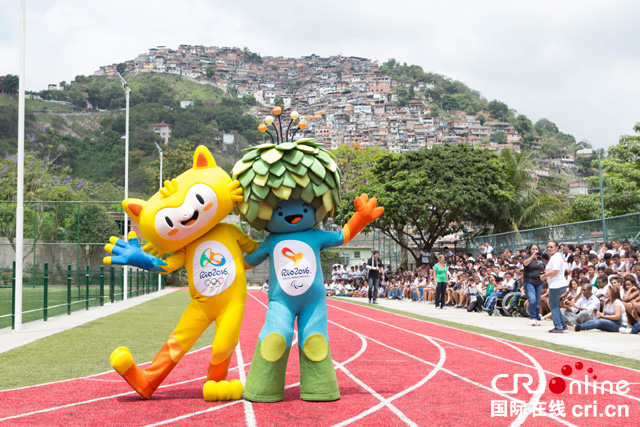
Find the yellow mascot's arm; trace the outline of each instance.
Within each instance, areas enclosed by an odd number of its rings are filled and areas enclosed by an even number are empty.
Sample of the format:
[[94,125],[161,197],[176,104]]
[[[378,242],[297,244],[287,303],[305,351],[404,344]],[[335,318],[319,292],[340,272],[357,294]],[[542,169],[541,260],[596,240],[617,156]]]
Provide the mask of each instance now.
[[162,267],[166,272],[161,274],[169,273],[174,271],[180,268],[185,265],[186,255],[186,249],[182,249],[174,253],[167,258],[163,260],[167,265]]

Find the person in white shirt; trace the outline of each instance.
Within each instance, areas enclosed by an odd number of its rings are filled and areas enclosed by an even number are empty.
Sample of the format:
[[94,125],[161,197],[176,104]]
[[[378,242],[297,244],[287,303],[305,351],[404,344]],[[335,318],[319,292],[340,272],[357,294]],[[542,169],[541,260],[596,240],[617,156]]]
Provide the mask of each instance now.
[[567,328],[566,322],[559,306],[560,299],[566,289],[567,285],[564,275],[565,264],[559,249],[558,241],[549,241],[547,247],[547,252],[550,257],[549,261],[541,278],[547,280],[549,291],[548,301],[551,311],[554,324],[554,328],[548,331],[551,333],[563,333]]
[[269,287],[269,281],[268,278],[262,286],[260,290],[261,291],[267,293],[268,293]]
[[597,329],[609,332],[617,332],[622,328],[627,328],[627,318],[625,308],[620,297],[620,288],[617,286],[610,286],[607,291],[607,298],[602,312],[596,312],[597,320],[591,320],[586,322],[581,325],[576,325],[575,330],[577,332],[584,330]]
[[576,300],[573,298],[567,298],[562,309],[563,314],[567,323],[573,325],[578,324],[582,324],[590,320],[597,320],[596,313],[600,308],[600,301],[596,296],[592,294],[592,286],[587,283],[582,286],[582,291],[580,297]]
[[430,263],[430,259],[431,253],[428,251],[427,250],[426,245],[421,251],[420,253],[421,257],[421,263],[424,264],[428,264]]

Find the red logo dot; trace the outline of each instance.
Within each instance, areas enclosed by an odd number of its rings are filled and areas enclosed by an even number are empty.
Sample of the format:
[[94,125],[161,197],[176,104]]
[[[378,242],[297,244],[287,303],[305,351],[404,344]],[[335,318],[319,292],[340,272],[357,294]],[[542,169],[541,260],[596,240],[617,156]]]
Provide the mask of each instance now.
[[588,368],[587,371],[589,373],[593,373],[593,368]]
[[576,364],[575,362],[575,367],[577,370],[581,370],[583,367],[583,363],[581,362],[577,362]]
[[565,380],[559,377],[555,377],[550,380],[549,385],[549,390],[555,394],[559,394],[563,393],[566,388],[566,384]]
[[564,376],[568,376],[571,375],[572,371],[572,369],[570,365],[564,365],[561,370],[561,371]]

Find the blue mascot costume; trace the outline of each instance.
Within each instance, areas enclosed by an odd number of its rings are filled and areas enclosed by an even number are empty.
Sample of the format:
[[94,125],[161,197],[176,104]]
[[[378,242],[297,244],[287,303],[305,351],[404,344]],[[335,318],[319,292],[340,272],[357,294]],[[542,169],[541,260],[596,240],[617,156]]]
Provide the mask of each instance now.
[[[265,325],[260,333],[244,391],[244,398],[256,402],[277,402],[284,398],[286,366],[292,343],[295,319],[298,319],[300,366],[301,399],[309,401],[332,401],[341,398],[329,346],[326,297],[320,259],[320,250],[346,244],[369,223],[380,217],[385,209],[376,206],[376,198],[369,200],[366,193],[355,199],[356,212],[341,231],[331,232],[313,228],[333,214],[340,201],[340,173],[333,155],[322,148],[322,144],[307,139],[291,142],[297,130],[306,128],[305,120],[298,120],[297,128],[289,138],[290,125],[299,118],[296,112],[291,112],[291,120],[286,132],[282,133],[281,108],[275,107],[274,112],[280,125],[279,131],[272,116],[267,116],[258,129],[269,134],[273,143],[252,147],[234,167],[233,178],[239,180],[244,190],[244,200],[238,204],[239,216],[258,230],[270,232],[254,252],[245,256],[245,262],[250,269],[270,258],[269,277],[268,308]],[[274,127],[276,138],[268,131],[267,124]]]

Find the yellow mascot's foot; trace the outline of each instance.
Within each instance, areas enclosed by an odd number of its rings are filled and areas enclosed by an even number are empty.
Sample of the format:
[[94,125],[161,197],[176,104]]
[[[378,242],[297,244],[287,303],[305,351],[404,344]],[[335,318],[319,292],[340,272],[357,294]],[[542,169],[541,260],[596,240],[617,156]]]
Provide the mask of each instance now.
[[149,383],[146,378],[143,370],[136,365],[129,349],[125,347],[120,347],[113,351],[110,357],[110,361],[113,367],[142,398],[149,399],[155,390],[155,388],[150,387]]
[[235,378],[234,380],[228,381],[223,380],[218,382],[214,381],[207,381],[203,388],[203,394],[205,401],[211,402],[216,401],[221,401],[238,400],[242,397],[243,389],[243,385],[241,381]]
[[110,362],[113,367],[119,374],[124,376],[127,371],[133,366],[134,362],[133,358],[130,351],[127,347],[119,347],[113,351],[110,357]]

